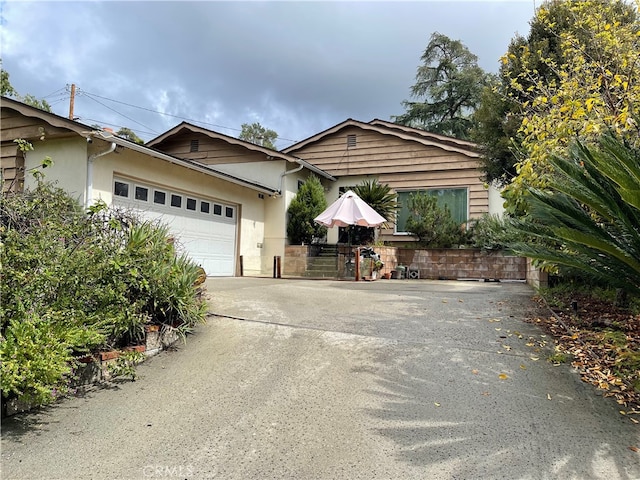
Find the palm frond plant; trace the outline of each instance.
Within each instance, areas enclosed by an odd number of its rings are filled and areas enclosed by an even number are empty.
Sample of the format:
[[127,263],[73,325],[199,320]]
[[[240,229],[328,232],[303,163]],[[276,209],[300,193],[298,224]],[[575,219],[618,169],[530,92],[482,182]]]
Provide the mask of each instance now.
[[629,294],[640,295],[640,154],[622,140],[609,133],[601,138],[598,147],[588,147],[578,143],[574,144],[566,157],[555,157],[551,161],[556,173],[546,190],[530,189],[527,200],[531,214],[516,223],[516,228],[522,232],[533,237],[535,241],[513,245],[514,250],[523,255],[576,271]]
[[[396,195],[387,184],[382,184],[376,179],[364,181],[353,189],[355,193],[378,213],[388,221],[382,225],[385,228],[395,221],[396,213],[398,206]],[[367,227],[355,227],[354,235],[357,239],[357,243],[366,243],[375,240],[375,229]]]

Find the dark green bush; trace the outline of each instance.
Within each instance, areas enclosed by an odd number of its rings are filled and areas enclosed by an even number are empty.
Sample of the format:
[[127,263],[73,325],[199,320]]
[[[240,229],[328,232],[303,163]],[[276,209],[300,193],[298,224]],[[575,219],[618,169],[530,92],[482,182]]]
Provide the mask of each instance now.
[[39,182],[35,190],[22,193],[3,193],[0,203],[0,258],[2,269],[0,316],[0,356],[2,360],[0,385],[3,397],[22,396],[43,404],[65,392],[74,368],[74,356],[103,349],[123,347],[143,340],[145,323],[158,323],[185,333],[205,318],[205,305],[199,297],[194,284],[200,272],[199,267],[187,258],[178,254],[166,226],[141,220],[130,212],[107,209],[104,204],[97,204],[84,213],[79,205],[62,190],[48,183]]
[[315,175],[311,175],[300,187],[297,194],[292,200],[287,211],[288,215],[287,234],[290,244],[297,245],[304,243],[310,244],[315,239],[325,237],[327,228],[314,222],[314,218],[324,211],[327,206],[324,189],[319,179]]
[[492,251],[507,249],[509,245],[517,241],[522,238],[522,234],[514,229],[511,224],[508,217],[502,217],[485,213],[482,217],[476,220],[471,224],[470,231],[471,245],[476,248]]
[[442,208],[438,206],[436,197],[420,192],[415,194],[410,194],[408,202],[408,208],[411,214],[406,223],[406,230],[417,237],[419,243],[422,247],[433,248],[449,248],[463,244],[467,242],[466,233],[462,225],[456,223],[447,207]]

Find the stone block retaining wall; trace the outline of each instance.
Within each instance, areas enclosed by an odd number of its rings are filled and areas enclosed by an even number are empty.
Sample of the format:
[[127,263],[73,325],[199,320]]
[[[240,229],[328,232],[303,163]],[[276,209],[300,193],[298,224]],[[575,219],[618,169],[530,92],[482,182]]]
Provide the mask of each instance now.
[[[400,265],[412,270],[417,270],[420,279],[475,279],[498,280],[525,280],[537,287],[544,283],[546,275],[533,268],[526,258],[506,254],[502,252],[491,253],[478,249],[418,249],[391,247],[374,247],[384,264],[381,274],[389,273]],[[283,263],[283,274],[289,276],[302,276],[305,272],[308,250],[308,246],[296,246],[290,245],[285,248],[285,257]]]

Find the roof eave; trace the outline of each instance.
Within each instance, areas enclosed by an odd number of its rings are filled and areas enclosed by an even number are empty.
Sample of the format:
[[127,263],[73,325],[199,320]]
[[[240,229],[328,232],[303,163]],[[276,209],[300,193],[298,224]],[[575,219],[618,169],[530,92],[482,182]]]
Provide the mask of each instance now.
[[214,169],[209,166],[192,161],[178,158],[140,144],[126,140],[122,138],[112,134],[100,131],[93,131],[91,135],[101,139],[132,150],[147,155],[184,167],[248,188],[270,195],[278,194],[278,190],[264,185],[237,177]]

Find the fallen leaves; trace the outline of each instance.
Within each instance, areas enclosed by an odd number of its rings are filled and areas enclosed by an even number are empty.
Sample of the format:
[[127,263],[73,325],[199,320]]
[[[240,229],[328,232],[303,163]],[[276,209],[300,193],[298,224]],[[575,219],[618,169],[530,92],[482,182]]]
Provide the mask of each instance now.
[[501,380],[505,380],[509,378],[508,374],[502,373],[498,375],[498,378]]
[[[583,381],[592,384],[603,392],[603,396],[612,398],[625,409],[619,411],[634,424],[640,424],[640,391],[637,387],[640,383],[640,369],[633,367],[635,359],[639,358],[640,344],[640,315],[616,308],[609,302],[573,293],[570,299],[554,298],[554,305],[558,305],[548,317],[543,316],[528,320],[539,325],[554,337],[557,347],[556,351],[567,356],[573,367],[577,369]],[[581,307],[577,315],[570,307],[570,300],[576,300]],[[534,342],[530,340],[526,345],[532,347]]]

